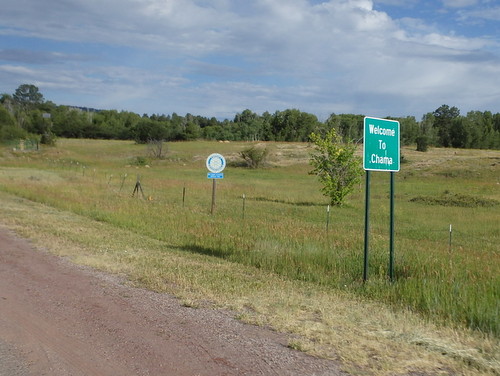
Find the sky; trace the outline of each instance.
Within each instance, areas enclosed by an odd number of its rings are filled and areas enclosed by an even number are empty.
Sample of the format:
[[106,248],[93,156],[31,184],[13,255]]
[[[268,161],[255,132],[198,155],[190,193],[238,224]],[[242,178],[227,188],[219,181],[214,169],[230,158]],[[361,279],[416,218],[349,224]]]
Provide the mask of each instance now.
[[259,114],[294,108],[314,114],[323,121],[331,114],[353,113],[376,117],[395,116],[415,116],[417,120],[444,104],[457,107],[464,116],[470,111],[500,112],[500,0],[119,0],[2,0],[0,4],[0,93],[13,94],[21,84],[35,84],[46,99],[58,104],[134,112],[140,114],[188,114],[230,119],[247,108]]

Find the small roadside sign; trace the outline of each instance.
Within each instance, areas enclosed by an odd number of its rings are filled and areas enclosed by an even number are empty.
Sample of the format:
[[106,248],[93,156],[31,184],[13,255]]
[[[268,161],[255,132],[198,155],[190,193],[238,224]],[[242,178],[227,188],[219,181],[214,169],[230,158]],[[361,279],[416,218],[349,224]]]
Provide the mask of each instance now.
[[224,169],[226,165],[226,163],[225,159],[222,155],[217,153],[213,153],[207,158],[206,162],[206,166],[208,170],[212,173],[221,173]]
[[217,153],[212,153],[214,154],[209,155],[206,161],[206,166],[209,171],[207,174],[207,178],[213,180],[212,189],[212,195],[211,214],[213,215],[215,211],[216,201],[216,180],[225,178],[222,172],[226,166],[226,160],[222,155]]

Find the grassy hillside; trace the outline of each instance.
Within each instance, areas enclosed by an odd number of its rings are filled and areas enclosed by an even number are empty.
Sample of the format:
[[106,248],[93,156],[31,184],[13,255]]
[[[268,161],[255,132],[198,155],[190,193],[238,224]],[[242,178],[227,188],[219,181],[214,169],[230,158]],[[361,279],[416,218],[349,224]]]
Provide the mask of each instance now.
[[[321,195],[316,177],[308,175],[308,155],[311,150],[307,144],[269,143],[271,155],[268,168],[253,170],[237,167],[238,152],[250,144],[205,142],[170,143],[166,160],[149,160],[146,146],[116,141],[61,140],[56,147],[36,152],[21,152],[3,149],[0,156],[0,189],[3,193],[5,222],[28,228],[47,240],[56,235],[71,243],[85,244],[86,250],[72,256],[94,266],[126,274],[132,279],[157,290],[178,293],[179,285],[194,293],[185,299],[193,304],[203,298],[241,311],[251,321],[268,320],[269,315],[259,316],[275,307],[275,312],[284,311],[274,326],[295,331],[285,317],[298,309],[312,316],[307,320],[328,326],[328,314],[318,301],[312,311],[280,295],[253,300],[249,297],[271,279],[299,284],[311,296],[323,295],[326,307],[329,293],[366,304],[387,305],[399,315],[414,314],[433,325],[460,331],[474,330],[482,346],[493,343],[493,350],[482,348],[490,363],[481,358],[466,357],[472,368],[495,373],[498,365],[498,352],[500,285],[500,154],[496,151],[434,149],[426,153],[417,153],[411,148],[402,149],[405,162],[396,177],[396,281],[388,282],[389,197],[389,173],[372,173],[369,281],[362,284],[364,200],[363,185],[343,207],[332,209],[328,232],[326,228],[326,199]],[[222,153],[230,162],[223,180],[217,182],[217,204],[215,214],[210,216],[212,183],[206,176],[205,159],[212,152]],[[17,208],[11,194],[68,214],[65,225],[53,227],[60,219],[42,220],[26,213],[33,212],[43,218],[48,215],[40,206]],[[305,348],[331,342],[334,335],[331,331],[323,337],[312,329],[300,335],[313,340],[307,345],[298,341],[293,347]],[[131,194],[139,177],[145,196]],[[107,235],[98,234],[97,225],[106,226]],[[96,225],[72,223],[84,219]],[[436,346],[422,340],[426,349]]]

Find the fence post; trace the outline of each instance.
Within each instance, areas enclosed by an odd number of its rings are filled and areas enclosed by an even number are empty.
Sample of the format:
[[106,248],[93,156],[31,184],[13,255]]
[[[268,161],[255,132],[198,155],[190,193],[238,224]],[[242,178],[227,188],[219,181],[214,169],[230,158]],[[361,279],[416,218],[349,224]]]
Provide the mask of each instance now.
[[326,226],[326,230],[328,233],[329,229],[330,213],[330,205],[328,205],[327,208]]
[[449,252],[453,251],[452,250],[452,224],[450,224],[449,227]]
[[245,219],[245,203],[246,197],[244,193],[242,196],[242,219]]
[[120,192],[121,192],[124,185],[125,180],[127,176],[127,173],[125,173],[122,177],[122,179],[120,187]]

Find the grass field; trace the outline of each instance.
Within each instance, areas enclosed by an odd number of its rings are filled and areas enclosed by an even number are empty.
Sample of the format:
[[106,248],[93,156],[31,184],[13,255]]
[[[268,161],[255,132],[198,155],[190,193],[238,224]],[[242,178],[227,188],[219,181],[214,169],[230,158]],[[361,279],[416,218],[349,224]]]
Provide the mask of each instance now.
[[[396,176],[396,203],[395,282],[388,281],[389,217],[389,173],[372,173],[369,281],[363,284],[364,191],[363,183],[343,207],[331,209],[328,232],[326,226],[326,200],[315,177],[308,175],[310,146],[303,144],[270,143],[270,162],[267,168],[255,170],[232,166],[247,143],[190,142],[169,144],[169,151],[165,160],[148,160],[146,147],[128,142],[61,139],[55,147],[36,152],[17,152],[4,148],[0,155],[0,188],[2,195],[4,222],[48,242],[63,239],[68,250],[80,243],[85,250],[69,253],[75,260],[108,270],[127,274],[129,278],[148,287],[181,295],[186,303],[195,306],[206,300],[237,310],[244,320],[267,324],[300,335],[291,346],[329,357],[328,346],[347,364],[374,363],[370,374],[417,370],[429,366],[437,375],[442,367],[444,374],[499,374],[498,357],[500,282],[500,152],[437,148],[421,154],[410,148],[403,149],[405,162]],[[427,354],[445,353],[447,361],[422,355],[427,365],[390,360],[368,340],[372,335],[381,343],[403,353],[401,344],[423,348]],[[217,182],[216,211],[210,215],[212,183],[206,176],[205,158],[213,152],[221,153],[230,161],[223,180]],[[343,343],[355,332],[349,322],[361,325],[366,341],[361,347]],[[379,312],[377,324],[355,312],[360,306]],[[139,177],[145,196],[131,194]],[[293,292],[284,293],[283,284],[293,284]],[[412,320],[419,321],[419,335],[408,328],[417,325]],[[386,328],[401,320],[397,330]],[[432,340],[432,331],[441,334]]]

